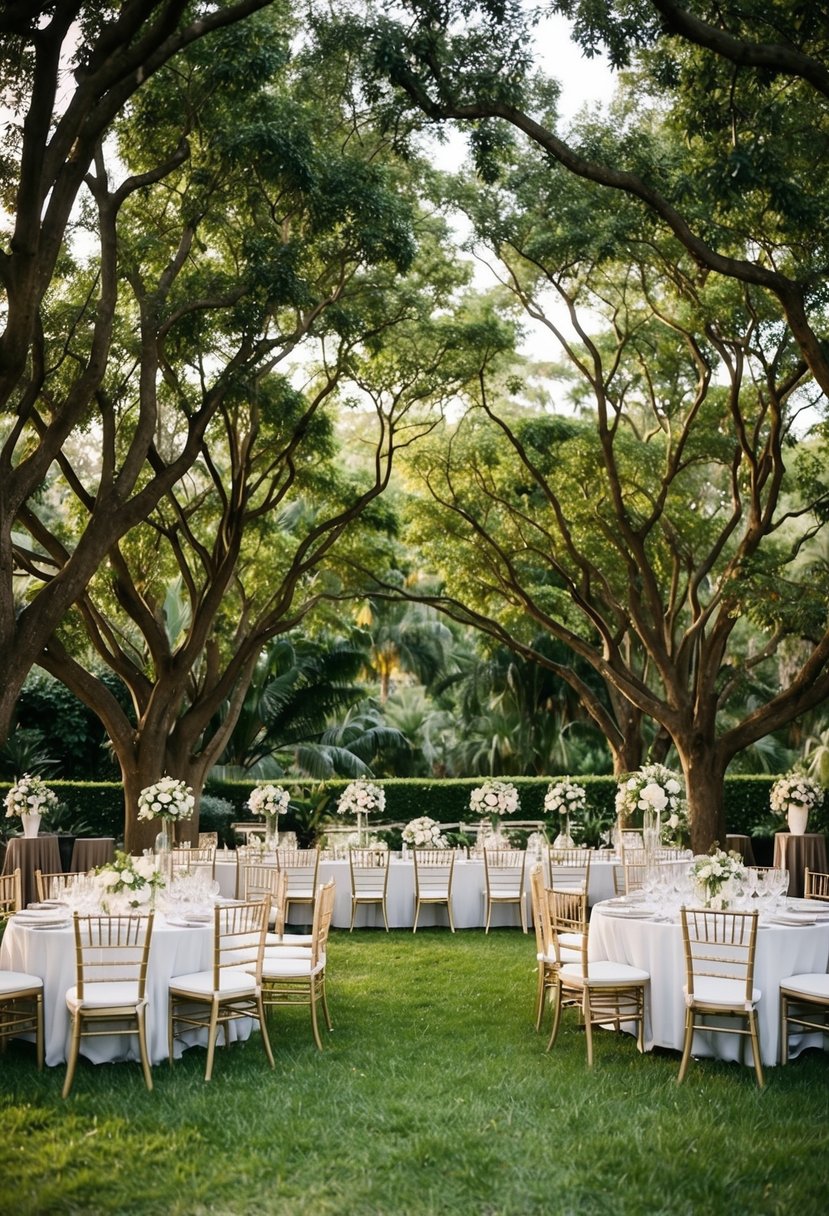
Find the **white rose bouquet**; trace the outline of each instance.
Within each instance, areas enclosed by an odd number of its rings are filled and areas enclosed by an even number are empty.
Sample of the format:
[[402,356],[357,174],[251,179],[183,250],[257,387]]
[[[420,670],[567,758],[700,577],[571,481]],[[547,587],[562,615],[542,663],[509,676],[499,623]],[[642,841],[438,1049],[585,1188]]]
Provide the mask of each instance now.
[[727,909],[729,901],[726,886],[733,879],[741,879],[745,874],[745,865],[739,855],[714,848],[712,853],[696,858],[690,868],[690,875],[702,892],[705,906],[715,910]]
[[58,807],[59,803],[58,796],[45,783],[40,777],[26,773],[12,785],[5,798],[6,816],[8,818],[30,813],[45,813]]
[[118,850],[113,861],[95,869],[96,884],[101,892],[101,905],[113,913],[121,909],[140,909],[149,904],[155,891],[164,886],[164,879],[152,857],[135,858]]
[[504,815],[511,815],[520,809],[520,801],[517,789],[512,783],[495,780],[486,780],[482,786],[476,788],[471,791],[469,805],[471,810],[477,814],[492,817],[498,817]]
[[337,812],[341,815],[352,815],[361,816],[376,812],[382,813],[385,806],[385,793],[381,787],[364,780],[357,780],[347,785],[339,797],[337,804]]
[[252,814],[266,816],[276,816],[284,813],[289,809],[290,795],[288,791],[282,787],[269,784],[262,786],[258,786],[251,792],[247,804]]
[[822,805],[826,793],[818,782],[803,773],[791,772],[775,782],[770,793],[770,808],[776,814],[785,816],[790,806],[796,805],[811,810]]
[[672,816],[677,815],[676,827],[684,815],[687,824],[687,808],[682,781],[678,774],[660,764],[649,764],[622,778],[616,796],[615,804],[617,813],[626,819],[637,811],[651,810],[660,814],[664,823],[669,821]]
[[429,817],[419,817],[408,822],[402,832],[402,841],[410,847],[444,849],[449,847],[448,841],[441,831],[441,825],[435,820]]
[[582,786],[568,780],[564,780],[557,783],[549,785],[544,800],[544,809],[546,813],[571,814],[584,811],[586,805],[586,789]]
[[166,775],[158,782],[145,788],[140,792],[138,800],[138,819],[150,820],[156,818],[171,821],[190,819],[194,813],[195,803],[192,789],[181,780]]

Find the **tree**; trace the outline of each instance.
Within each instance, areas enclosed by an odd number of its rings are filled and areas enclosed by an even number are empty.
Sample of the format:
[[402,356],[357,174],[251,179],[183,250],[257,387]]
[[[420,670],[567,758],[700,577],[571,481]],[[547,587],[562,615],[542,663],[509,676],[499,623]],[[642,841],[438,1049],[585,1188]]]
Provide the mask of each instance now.
[[[155,385],[145,378],[130,441],[114,458],[105,378],[120,310],[116,227],[119,211],[149,185],[160,181],[188,157],[188,126],[180,130],[156,161],[110,190],[104,169],[103,148],[115,119],[168,62],[203,41],[219,53],[215,40],[271,4],[271,0],[241,0],[204,7],[173,0],[133,0],[118,6],[75,0],[46,4],[8,3],[0,14],[0,63],[3,71],[2,102],[7,118],[0,182],[4,210],[0,254],[3,326],[0,349],[0,740],[7,734],[16,699],[28,671],[114,541],[142,516],[194,459],[208,414],[191,417],[183,445],[169,461],[153,467],[158,418]],[[69,439],[99,426],[104,456],[96,485],[88,490],[96,505],[76,546],[55,565],[19,546],[13,532],[55,463],[65,462]],[[67,253],[66,238],[79,228],[79,203],[92,197],[100,218],[100,269],[90,277],[83,309],[57,299]],[[22,612],[16,610],[15,578],[20,570],[34,574]],[[50,311],[62,311],[63,348],[50,343]]]

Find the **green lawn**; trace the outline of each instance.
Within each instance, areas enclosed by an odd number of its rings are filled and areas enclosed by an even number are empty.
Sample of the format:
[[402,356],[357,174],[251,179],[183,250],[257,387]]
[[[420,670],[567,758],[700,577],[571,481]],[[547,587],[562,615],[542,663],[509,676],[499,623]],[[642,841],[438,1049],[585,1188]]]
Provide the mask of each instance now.
[[5,1133],[0,1157],[0,1202],[2,1213],[187,1214],[412,1214],[666,1214],[823,1216],[829,1206],[829,1056],[811,1051],[784,1069],[768,1069],[766,1091],[757,1090],[752,1069],[709,1061],[693,1062],[685,1086],[676,1087],[678,1056],[667,1052],[639,1057],[631,1037],[599,1033],[593,1072],[586,1070],[583,1033],[569,1010],[553,1053],[533,1030],[534,939],[515,931],[425,932],[333,934],[330,949],[330,1004],[335,1027],[322,1054],[313,1045],[306,1011],[277,1011],[271,1022],[277,1068],[269,1071],[258,1039],[218,1051],[213,1082],[203,1084],[204,1051],[192,1049],[174,1067],[156,1066],[154,1093],[146,1093],[137,1063],[95,1067],[82,1060],[69,1101],[60,1100],[64,1068],[35,1072],[32,1048],[13,1042],[0,1062],[0,1095]]

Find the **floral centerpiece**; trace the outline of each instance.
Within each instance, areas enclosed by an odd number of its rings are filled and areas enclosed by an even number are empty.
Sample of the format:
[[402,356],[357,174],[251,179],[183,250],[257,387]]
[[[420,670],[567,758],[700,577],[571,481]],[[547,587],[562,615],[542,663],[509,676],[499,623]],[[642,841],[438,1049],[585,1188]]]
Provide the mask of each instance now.
[[402,830],[402,840],[408,847],[419,848],[445,849],[449,847],[449,843],[442,831],[439,822],[429,817],[424,816],[409,821]]
[[560,817],[560,829],[553,846],[557,848],[572,848],[574,844],[570,831],[570,817],[572,813],[584,812],[586,805],[586,788],[565,778],[564,780],[549,785],[544,798],[544,810],[548,813],[557,813]]
[[517,789],[512,783],[491,779],[471,791],[469,803],[470,809],[478,815],[487,817],[495,828],[503,815],[511,815],[520,809],[520,801]]
[[9,790],[5,798],[6,818],[20,816],[25,835],[37,835],[41,817],[44,813],[57,808],[60,802],[54,791],[50,789],[40,777],[26,773],[15,782]]
[[641,812],[643,819],[643,826],[655,834],[655,843],[660,843],[663,826],[667,824],[670,828],[673,839],[678,839],[683,831],[688,832],[688,811],[681,776],[661,764],[655,763],[643,766],[638,771],[623,776],[616,795],[615,803],[620,828],[636,813]]
[[776,781],[770,792],[770,808],[775,814],[787,816],[790,830],[793,834],[803,834],[806,829],[809,811],[823,804],[825,793],[823,788],[817,781],[802,773],[792,771]]
[[341,815],[356,815],[358,842],[360,846],[366,843],[367,831],[366,821],[369,814],[373,812],[382,813],[385,807],[385,792],[381,787],[365,780],[357,780],[348,784],[339,796],[337,803],[337,812]]
[[157,851],[168,851],[172,843],[172,833],[169,829],[173,823],[193,817],[195,801],[192,789],[182,780],[165,775],[160,781],[141,790],[138,800],[138,820],[149,820],[157,818],[162,820],[163,828],[156,841]]
[[101,909],[109,915],[136,909],[142,909],[151,903],[156,891],[165,885],[164,878],[153,857],[133,857],[118,850],[113,861],[95,869],[95,882],[100,891]]
[[266,823],[265,846],[272,846],[277,837],[276,824],[278,815],[283,814],[288,810],[290,799],[290,793],[282,787],[268,784],[261,786],[257,786],[250,794],[247,805],[253,815],[262,815],[265,819]]
[[715,848],[711,853],[695,859],[690,868],[690,874],[698,889],[703,905],[714,910],[725,910],[730,904],[730,885],[733,879],[740,879],[745,876],[746,868],[739,854]]

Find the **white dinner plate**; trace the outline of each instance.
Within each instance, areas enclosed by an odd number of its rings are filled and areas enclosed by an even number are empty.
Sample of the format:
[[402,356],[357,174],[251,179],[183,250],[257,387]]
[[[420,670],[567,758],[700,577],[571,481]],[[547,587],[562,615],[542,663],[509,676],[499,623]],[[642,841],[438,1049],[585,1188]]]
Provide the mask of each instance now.
[[640,905],[614,906],[605,906],[599,908],[600,913],[604,915],[626,919],[649,919],[654,917],[655,913],[654,909]]
[[817,917],[806,913],[792,912],[786,912],[775,915],[769,918],[769,923],[778,925],[795,926],[813,925],[817,923]]

